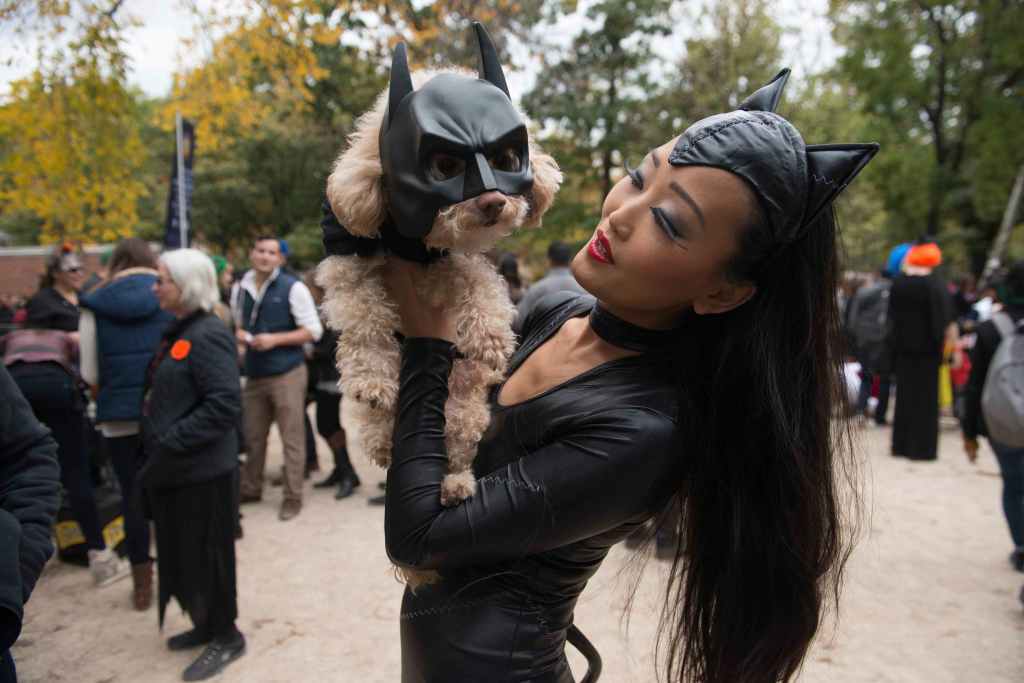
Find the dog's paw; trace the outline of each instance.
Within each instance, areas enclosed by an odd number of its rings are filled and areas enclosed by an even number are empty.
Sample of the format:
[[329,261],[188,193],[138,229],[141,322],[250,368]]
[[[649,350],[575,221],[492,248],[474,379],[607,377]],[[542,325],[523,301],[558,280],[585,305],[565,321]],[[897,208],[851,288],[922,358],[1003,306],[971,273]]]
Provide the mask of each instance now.
[[476,481],[475,477],[471,471],[463,471],[446,475],[442,481],[441,488],[441,503],[446,507],[451,507],[474,495],[476,488]]

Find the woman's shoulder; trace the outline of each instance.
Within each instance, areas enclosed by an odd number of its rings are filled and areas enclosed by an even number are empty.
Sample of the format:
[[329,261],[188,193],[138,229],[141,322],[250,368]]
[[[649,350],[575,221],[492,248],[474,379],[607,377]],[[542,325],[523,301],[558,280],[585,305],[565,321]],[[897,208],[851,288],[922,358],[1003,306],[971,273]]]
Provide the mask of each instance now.
[[181,332],[181,336],[197,341],[222,341],[226,340],[233,346],[234,341],[227,324],[211,311],[198,314],[194,320]]
[[593,307],[594,299],[591,295],[568,290],[562,290],[546,294],[539,299],[526,316],[520,327],[521,336],[525,340],[534,333],[544,328],[550,323],[557,320],[564,320],[589,310]]

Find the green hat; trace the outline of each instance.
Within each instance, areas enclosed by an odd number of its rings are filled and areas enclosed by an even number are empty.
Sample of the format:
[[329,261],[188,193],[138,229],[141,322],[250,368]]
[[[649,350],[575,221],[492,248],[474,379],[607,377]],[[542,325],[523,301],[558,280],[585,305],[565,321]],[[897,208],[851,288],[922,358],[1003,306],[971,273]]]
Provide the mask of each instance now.
[[222,256],[218,255],[214,255],[210,257],[213,262],[215,269],[217,275],[220,276],[224,271],[227,266],[227,260]]

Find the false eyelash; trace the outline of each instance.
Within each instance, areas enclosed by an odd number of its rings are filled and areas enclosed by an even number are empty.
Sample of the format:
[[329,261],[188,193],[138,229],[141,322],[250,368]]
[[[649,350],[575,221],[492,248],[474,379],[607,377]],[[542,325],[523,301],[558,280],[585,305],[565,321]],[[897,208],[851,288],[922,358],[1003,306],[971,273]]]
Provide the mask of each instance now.
[[639,170],[631,168],[627,162],[624,165],[626,173],[628,174],[634,186],[639,189],[643,189],[643,178],[639,171]]
[[659,225],[672,239],[677,239],[681,237],[680,233],[677,231],[672,223],[660,208],[656,207],[651,207],[652,214]]

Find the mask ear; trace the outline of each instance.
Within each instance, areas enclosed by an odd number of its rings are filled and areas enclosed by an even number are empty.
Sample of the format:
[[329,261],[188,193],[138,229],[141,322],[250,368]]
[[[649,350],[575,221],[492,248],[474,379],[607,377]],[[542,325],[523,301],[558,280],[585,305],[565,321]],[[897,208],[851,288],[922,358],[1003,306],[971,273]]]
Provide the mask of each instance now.
[[390,126],[399,104],[404,97],[414,90],[407,60],[406,47],[404,43],[399,43],[396,47],[394,52],[390,75],[387,122]]
[[503,71],[498,58],[497,52],[486,30],[480,22],[473,22],[473,27],[477,38],[481,63],[480,68],[480,78],[494,85],[500,89],[511,99]]
[[738,109],[746,111],[756,111],[775,112],[790,74],[790,69],[786,68],[782,70],[767,84],[750,95],[739,105]]
[[865,143],[863,144],[835,144],[807,145],[806,152],[810,181],[807,211],[803,226],[808,225],[842,192],[879,150],[878,143]]

